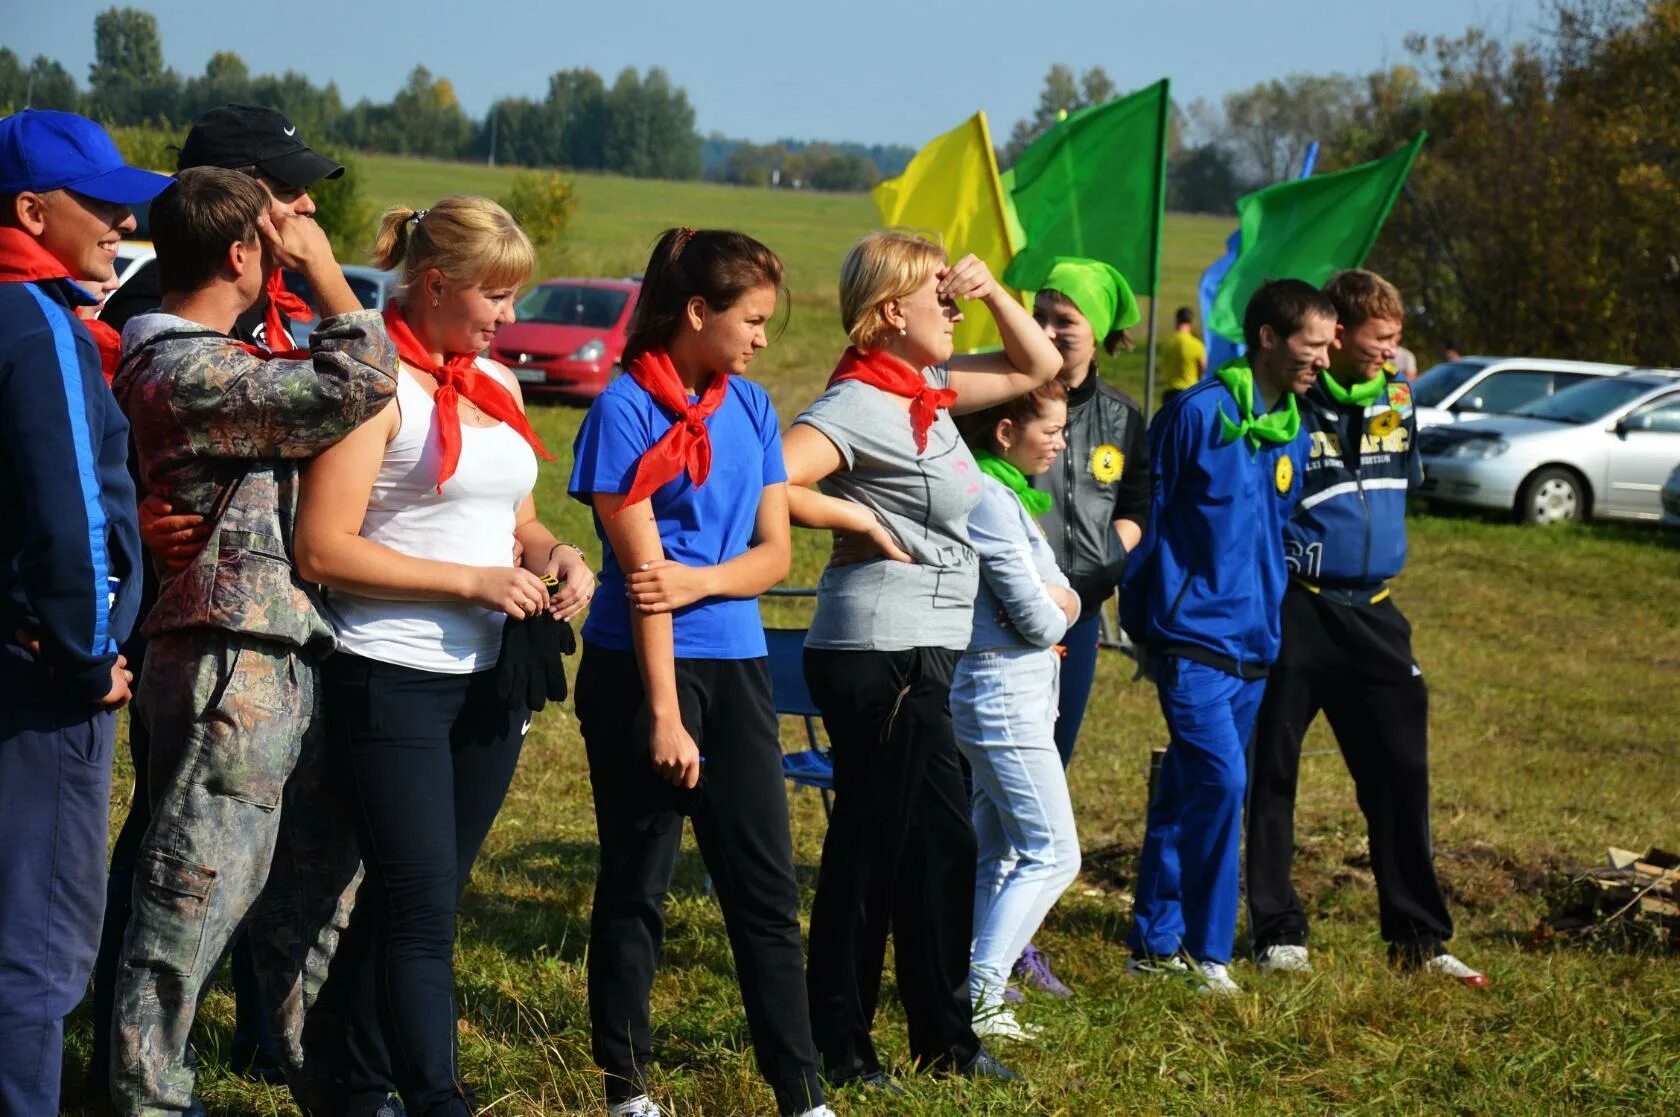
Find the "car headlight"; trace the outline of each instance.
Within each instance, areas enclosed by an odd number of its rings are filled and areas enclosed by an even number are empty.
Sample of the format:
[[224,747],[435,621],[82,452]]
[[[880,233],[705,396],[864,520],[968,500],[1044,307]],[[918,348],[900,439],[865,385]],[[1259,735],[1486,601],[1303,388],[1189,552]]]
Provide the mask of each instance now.
[[1443,456],[1458,459],[1483,460],[1500,456],[1509,450],[1511,444],[1504,438],[1478,437],[1464,440],[1451,447]]
[[605,354],[605,346],[603,341],[598,338],[587,342],[570,355],[570,360],[591,361],[600,359]]

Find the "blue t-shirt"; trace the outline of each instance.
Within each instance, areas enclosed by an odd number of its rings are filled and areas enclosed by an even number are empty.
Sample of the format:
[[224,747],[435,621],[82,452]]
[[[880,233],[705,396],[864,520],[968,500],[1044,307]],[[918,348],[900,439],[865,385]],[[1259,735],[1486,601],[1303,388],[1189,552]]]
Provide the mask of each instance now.
[[[745,553],[752,545],[762,489],[787,481],[777,417],[767,392],[752,380],[732,375],[723,404],[705,421],[712,441],[712,466],[705,485],[695,486],[685,470],[649,497],[666,558],[690,566],[716,565]],[[573,497],[592,506],[592,493],[628,493],[640,458],[670,429],[674,417],[627,374],[613,381],[594,402],[577,435],[569,491]],[[676,658],[749,659],[767,655],[757,600],[712,597],[699,601],[672,614]],[[597,514],[595,524],[603,555],[600,585],[581,633],[586,641],[615,650],[633,651],[625,578]]]

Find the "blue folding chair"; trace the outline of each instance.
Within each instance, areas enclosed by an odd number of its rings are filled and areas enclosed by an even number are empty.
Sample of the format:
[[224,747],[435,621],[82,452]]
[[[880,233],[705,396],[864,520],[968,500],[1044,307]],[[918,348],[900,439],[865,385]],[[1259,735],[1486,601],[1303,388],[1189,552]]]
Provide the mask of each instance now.
[[809,748],[801,752],[784,754],[782,759],[785,777],[795,785],[817,789],[821,794],[826,817],[832,811],[833,763],[830,752],[819,744],[815,720],[821,715],[809,692],[803,673],[803,647],[807,630],[767,628],[765,632],[775,709],[778,715],[800,717],[804,722]]

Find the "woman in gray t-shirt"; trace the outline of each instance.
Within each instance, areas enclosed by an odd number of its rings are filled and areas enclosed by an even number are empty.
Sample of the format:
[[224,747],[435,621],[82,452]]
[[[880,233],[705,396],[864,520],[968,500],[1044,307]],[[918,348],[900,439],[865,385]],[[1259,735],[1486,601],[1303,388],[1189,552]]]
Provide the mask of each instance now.
[[[910,234],[887,232],[867,236],[849,252],[841,274],[841,311],[852,344],[821,396],[797,418],[784,440],[791,519],[800,526],[836,531],[835,551],[819,583],[817,607],[805,650],[805,674],[830,736],[835,765],[835,796],[812,915],[808,970],[813,1033],[829,1082],[879,1084],[886,1080],[869,1035],[889,928],[894,932],[898,977],[916,1064],[983,1077],[1014,1077],[983,1050],[972,1029],[967,981],[975,875],[975,838],[949,711],[952,670],[969,641],[979,572],[966,521],[981,496],[981,475],[949,416],[1020,397],[1056,376],[1061,357],[1027,312],[973,255],[949,265],[940,247]],[[998,323],[1002,352],[952,357],[952,329],[961,316],[957,299],[979,300]]]

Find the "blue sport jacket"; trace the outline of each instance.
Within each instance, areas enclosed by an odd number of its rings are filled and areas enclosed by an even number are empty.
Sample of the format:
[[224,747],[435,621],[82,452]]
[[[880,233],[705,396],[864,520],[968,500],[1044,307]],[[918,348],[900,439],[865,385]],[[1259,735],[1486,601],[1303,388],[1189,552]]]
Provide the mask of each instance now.
[[1284,560],[1283,527],[1301,491],[1299,476],[1307,442],[1304,433],[1286,444],[1223,441],[1218,412],[1221,406],[1233,420],[1238,414],[1232,395],[1219,380],[1209,377],[1174,398],[1151,423],[1152,498],[1145,538],[1130,556],[1122,582],[1121,621],[1131,637],[1158,656],[1179,655],[1244,678],[1262,678],[1277,657],[1281,638],[1279,611],[1288,576]]
[[133,482],[127,469],[128,426],[103,377],[97,346],[74,309],[93,300],[69,279],[26,279],[0,275],[0,640],[11,642],[20,628],[40,636],[42,662],[57,691],[67,698],[95,702],[108,693],[119,642],[126,640],[135,622],[141,591],[140,552]]
[[1300,502],[1284,530],[1290,574],[1313,585],[1360,590],[1375,588],[1402,570],[1407,554],[1405,515],[1407,494],[1422,478],[1415,446],[1417,429],[1410,384],[1391,371],[1385,373],[1385,389],[1369,407],[1337,404],[1319,382],[1309,389],[1301,403],[1303,432],[1310,441]]

